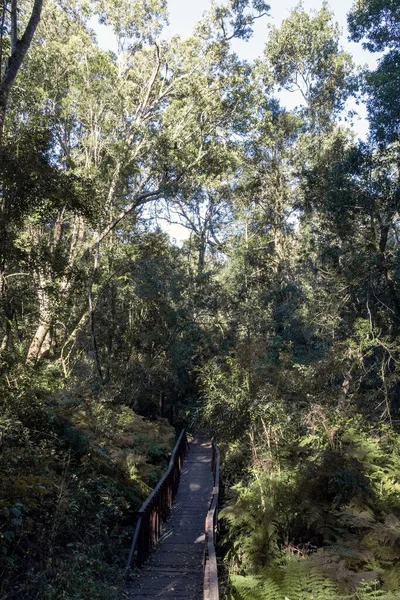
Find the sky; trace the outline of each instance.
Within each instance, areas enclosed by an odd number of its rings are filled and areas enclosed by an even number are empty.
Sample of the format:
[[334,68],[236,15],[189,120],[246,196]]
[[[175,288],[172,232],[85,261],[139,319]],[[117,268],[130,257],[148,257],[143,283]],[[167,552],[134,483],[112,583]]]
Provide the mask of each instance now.
[[[289,16],[291,9],[297,4],[297,0],[271,0],[270,15],[257,21],[254,26],[254,35],[249,41],[233,40],[233,48],[240,58],[251,61],[262,54],[268,34],[268,30],[271,25],[279,26],[284,18]],[[190,36],[195,24],[209,7],[211,0],[169,0],[168,4],[170,16],[170,23],[165,33],[166,37],[178,34],[184,37]],[[334,11],[336,19],[343,30],[341,42],[344,49],[350,52],[356,65],[368,65],[371,69],[375,68],[378,56],[363,50],[362,45],[348,41],[347,20],[347,14],[351,8],[354,0],[337,0],[332,2],[331,7]],[[348,107],[359,115],[354,117],[353,128],[357,136],[365,139],[368,133],[365,106],[356,106],[355,102],[351,100]],[[111,32],[104,26],[95,25],[99,43],[102,47],[114,50],[116,45]],[[278,95],[281,102],[289,110],[294,108],[302,101],[299,94],[282,91]],[[321,8],[323,0],[303,0],[303,5],[306,10],[317,10]]]
[[[236,41],[234,49],[242,59],[252,60],[262,53],[268,33],[269,25],[279,26],[283,20],[289,16],[290,12],[298,3],[294,0],[271,0],[270,16],[264,18],[256,22],[253,37],[248,42]],[[170,24],[168,30],[171,35],[177,33],[185,37],[190,35],[194,24],[199,20],[210,5],[210,0],[169,0]],[[347,14],[353,5],[353,0],[336,0],[328,3],[330,7],[334,11],[336,19],[343,30],[342,46],[352,54],[356,63],[361,64],[367,63],[372,67],[376,62],[375,56],[363,50],[360,44],[347,41]],[[304,10],[319,10],[322,5],[322,0],[303,0]]]
[[[271,25],[279,27],[282,21],[289,16],[291,10],[299,3],[295,0],[271,0],[270,15],[260,20],[255,23],[253,37],[248,41],[234,40],[233,48],[240,58],[251,61],[262,54],[268,35],[268,30]],[[210,5],[210,0],[169,0],[170,24],[168,31],[168,35],[179,34],[183,37],[189,36],[195,23],[199,20]],[[329,4],[343,32],[341,42],[343,48],[350,52],[356,65],[367,65],[372,69],[376,67],[377,56],[364,50],[361,44],[348,41],[347,16],[355,0],[336,0]],[[353,129],[358,137],[365,139],[368,132],[368,123],[366,119],[366,111],[364,106],[357,106],[354,101],[350,100],[347,107],[359,115],[354,117]],[[294,108],[302,101],[299,94],[281,91],[278,95],[282,104],[289,110]],[[303,0],[304,10],[320,10],[323,0]]]

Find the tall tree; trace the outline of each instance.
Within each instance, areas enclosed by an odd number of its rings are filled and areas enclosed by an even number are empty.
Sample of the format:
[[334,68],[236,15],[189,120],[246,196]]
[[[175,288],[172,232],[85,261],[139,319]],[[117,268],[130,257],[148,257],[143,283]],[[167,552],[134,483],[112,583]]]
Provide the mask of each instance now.
[[299,93],[304,106],[304,114],[309,124],[317,131],[322,131],[332,124],[335,116],[344,108],[344,103],[351,90],[352,61],[350,55],[339,47],[340,28],[333,20],[333,14],[325,2],[321,9],[310,14],[305,11],[301,4],[294,8],[289,17],[283,21],[280,28],[273,28],[265,50],[265,57],[275,83],[288,91]]
[[[41,16],[43,5],[43,0],[34,0],[33,5],[31,9],[22,2],[20,3],[16,0],[3,0],[0,10],[0,150],[1,148],[5,118],[10,91],[20,69],[31,44]],[[24,23],[26,16],[29,20],[25,26]],[[21,13],[25,18],[21,24]],[[20,29],[24,30],[20,36]],[[7,32],[10,36],[7,40]]]
[[398,141],[400,134],[400,35],[399,31],[400,9],[398,2],[390,0],[366,0],[362,2],[356,2],[348,16],[349,31],[353,40],[357,42],[363,40],[363,47],[372,52],[385,52],[375,71],[370,71],[365,74],[365,84],[366,90],[369,95],[368,108],[372,132],[378,141]]

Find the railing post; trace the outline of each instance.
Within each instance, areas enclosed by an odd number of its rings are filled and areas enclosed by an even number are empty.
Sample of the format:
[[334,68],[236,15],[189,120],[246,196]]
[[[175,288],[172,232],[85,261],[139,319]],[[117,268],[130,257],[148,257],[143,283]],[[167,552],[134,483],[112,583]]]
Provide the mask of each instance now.
[[213,479],[214,485],[213,490],[213,494],[206,520],[205,527],[205,543],[204,566],[204,579],[203,583],[204,595],[203,593],[204,600],[219,600],[218,579],[217,563],[215,547],[216,541],[216,530],[218,503],[219,487],[219,475],[220,457],[219,450],[212,439],[212,452],[211,467],[213,475]]
[[142,567],[148,557],[153,546],[157,544],[160,538],[162,528],[162,524],[166,519],[172,507],[175,495],[178,488],[183,461],[187,446],[186,432],[182,430],[171,456],[170,462],[168,468],[163,477],[143,504],[138,513],[138,519],[129,555],[126,570],[126,576],[135,561],[138,567]]

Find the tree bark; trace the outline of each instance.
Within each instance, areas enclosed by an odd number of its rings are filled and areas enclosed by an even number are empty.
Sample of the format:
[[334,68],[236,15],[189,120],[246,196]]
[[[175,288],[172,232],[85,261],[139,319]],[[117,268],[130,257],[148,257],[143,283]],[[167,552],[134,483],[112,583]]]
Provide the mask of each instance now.
[[26,364],[33,366],[37,361],[40,356],[42,347],[50,330],[51,320],[50,301],[48,293],[45,287],[45,282],[43,274],[39,274],[39,281],[38,297],[39,301],[39,321],[33,338],[27,353]]
[[5,118],[10,91],[28,50],[31,44],[36,30],[40,20],[43,4],[43,0],[34,0],[34,3],[29,21],[27,25],[24,33],[20,39],[18,39],[17,32],[17,1],[13,0],[11,10],[11,55],[8,60],[4,75],[0,82],[0,150],[1,148]]
[[46,321],[41,319],[38,327],[36,331],[33,339],[29,348],[26,362],[30,365],[34,365],[39,357],[42,347],[47,336],[49,332],[50,326],[49,320]]
[[95,253],[94,260],[93,271],[88,283],[88,302],[89,314],[90,332],[92,344],[92,348],[95,360],[98,375],[101,383],[104,383],[103,373],[102,371],[99,351],[97,341],[95,329],[95,307],[93,301],[93,284],[98,265],[98,246]]
[[383,223],[379,220],[380,229],[379,233],[380,233],[378,250],[379,254],[379,264],[384,276],[389,292],[392,301],[395,314],[398,321],[400,318],[400,301],[396,289],[387,261],[386,249],[387,245],[389,232],[391,225],[391,220]]

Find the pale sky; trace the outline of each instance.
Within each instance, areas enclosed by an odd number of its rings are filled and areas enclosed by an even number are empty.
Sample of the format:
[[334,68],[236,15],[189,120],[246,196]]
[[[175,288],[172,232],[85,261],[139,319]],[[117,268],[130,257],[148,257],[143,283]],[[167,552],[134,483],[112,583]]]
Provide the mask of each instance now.
[[[283,19],[289,16],[290,10],[299,3],[294,0],[271,0],[270,16],[256,22],[253,38],[247,42],[236,42],[235,49],[242,58],[252,60],[262,53],[267,36],[269,23],[279,27]],[[169,0],[170,23],[169,32],[177,33],[185,37],[190,35],[194,24],[208,8],[211,0]],[[371,55],[363,51],[360,44],[351,43],[347,41],[347,25],[346,16],[353,4],[353,0],[337,0],[333,2],[328,2],[329,6],[334,10],[337,20],[344,31],[342,45],[352,53],[356,62],[363,64],[371,60]],[[322,0],[303,0],[303,5],[306,10],[312,9],[317,10],[321,8]]]
[[[254,36],[248,41],[234,40],[232,45],[235,52],[243,59],[251,61],[262,54],[266,42],[269,25],[279,26],[283,19],[289,16],[291,9],[298,4],[296,0],[271,0],[270,16],[264,18],[257,21],[254,26]],[[170,24],[165,33],[167,37],[178,34],[185,38],[191,35],[193,27],[210,5],[210,0],[169,0]],[[353,0],[337,0],[330,5],[343,31],[342,40],[342,47],[350,52],[356,65],[362,65],[366,64],[371,68],[375,68],[377,60],[377,55],[364,51],[361,45],[348,41],[347,22],[346,17],[353,3]],[[358,116],[354,118],[353,128],[357,136],[365,139],[368,131],[368,124],[366,120],[365,106],[356,106],[355,102],[350,100],[348,108],[357,112]],[[104,26],[100,26],[96,24],[95,28],[100,46],[113,50],[117,47],[110,31]],[[302,101],[299,94],[282,91],[277,94],[282,104],[289,110],[294,108]],[[323,0],[303,0],[303,5],[306,10],[317,10],[321,8]]]
[[[299,3],[295,0],[271,0],[270,16],[261,19],[255,23],[253,37],[248,41],[233,40],[233,48],[240,58],[251,61],[262,54],[266,42],[269,25],[279,26],[283,20],[289,16],[291,10]],[[169,0],[170,22],[168,34],[179,34],[184,38],[191,34],[194,24],[199,20],[210,5],[210,0]],[[347,15],[353,4],[353,0],[338,0],[328,3],[335,13],[336,19],[343,31],[341,43],[344,49],[350,52],[356,65],[367,65],[371,68],[375,68],[378,56],[365,51],[360,44],[348,41],[347,20]],[[368,124],[366,118],[366,111],[364,106],[357,106],[354,101],[350,100],[347,108],[357,112],[358,116],[354,118],[353,128],[357,136],[365,139],[368,132]],[[293,109],[302,101],[299,94],[282,91],[278,95],[282,104],[289,109]],[[306,10],[319,10],[324,0],[303,0],[303,5]]]
[[[294,0],[272,0],[271,4],[270,15],[256,22],[254,28],[254,36],[247,42],[234,40],[234,49],[242,59],[252,60],[262,53],[267,38],[269,25],[279,26],[283,19],[289,16],[290,10],[299,3]],[[166,35],[180,34],[183,38],[191,35],[193,27],[210,5],[211,0],[168,0],[170,19],[170,24],[166,31]],[[346,16],[353,4],[353,0],[337,0],[327,3],[334,11],[337,20],[343,30],[342,43],[343,47],[351,52],[357,64],[367,64],[372,67],[376,64],[376,56],[363,50],[360,44],[347,41],[347,25]],[[115,41],[106,27],[95,25],[100,46],[115,50]],[[323,0],[303,0],[303,5],[306,10],[318,10],[321,6]]]

